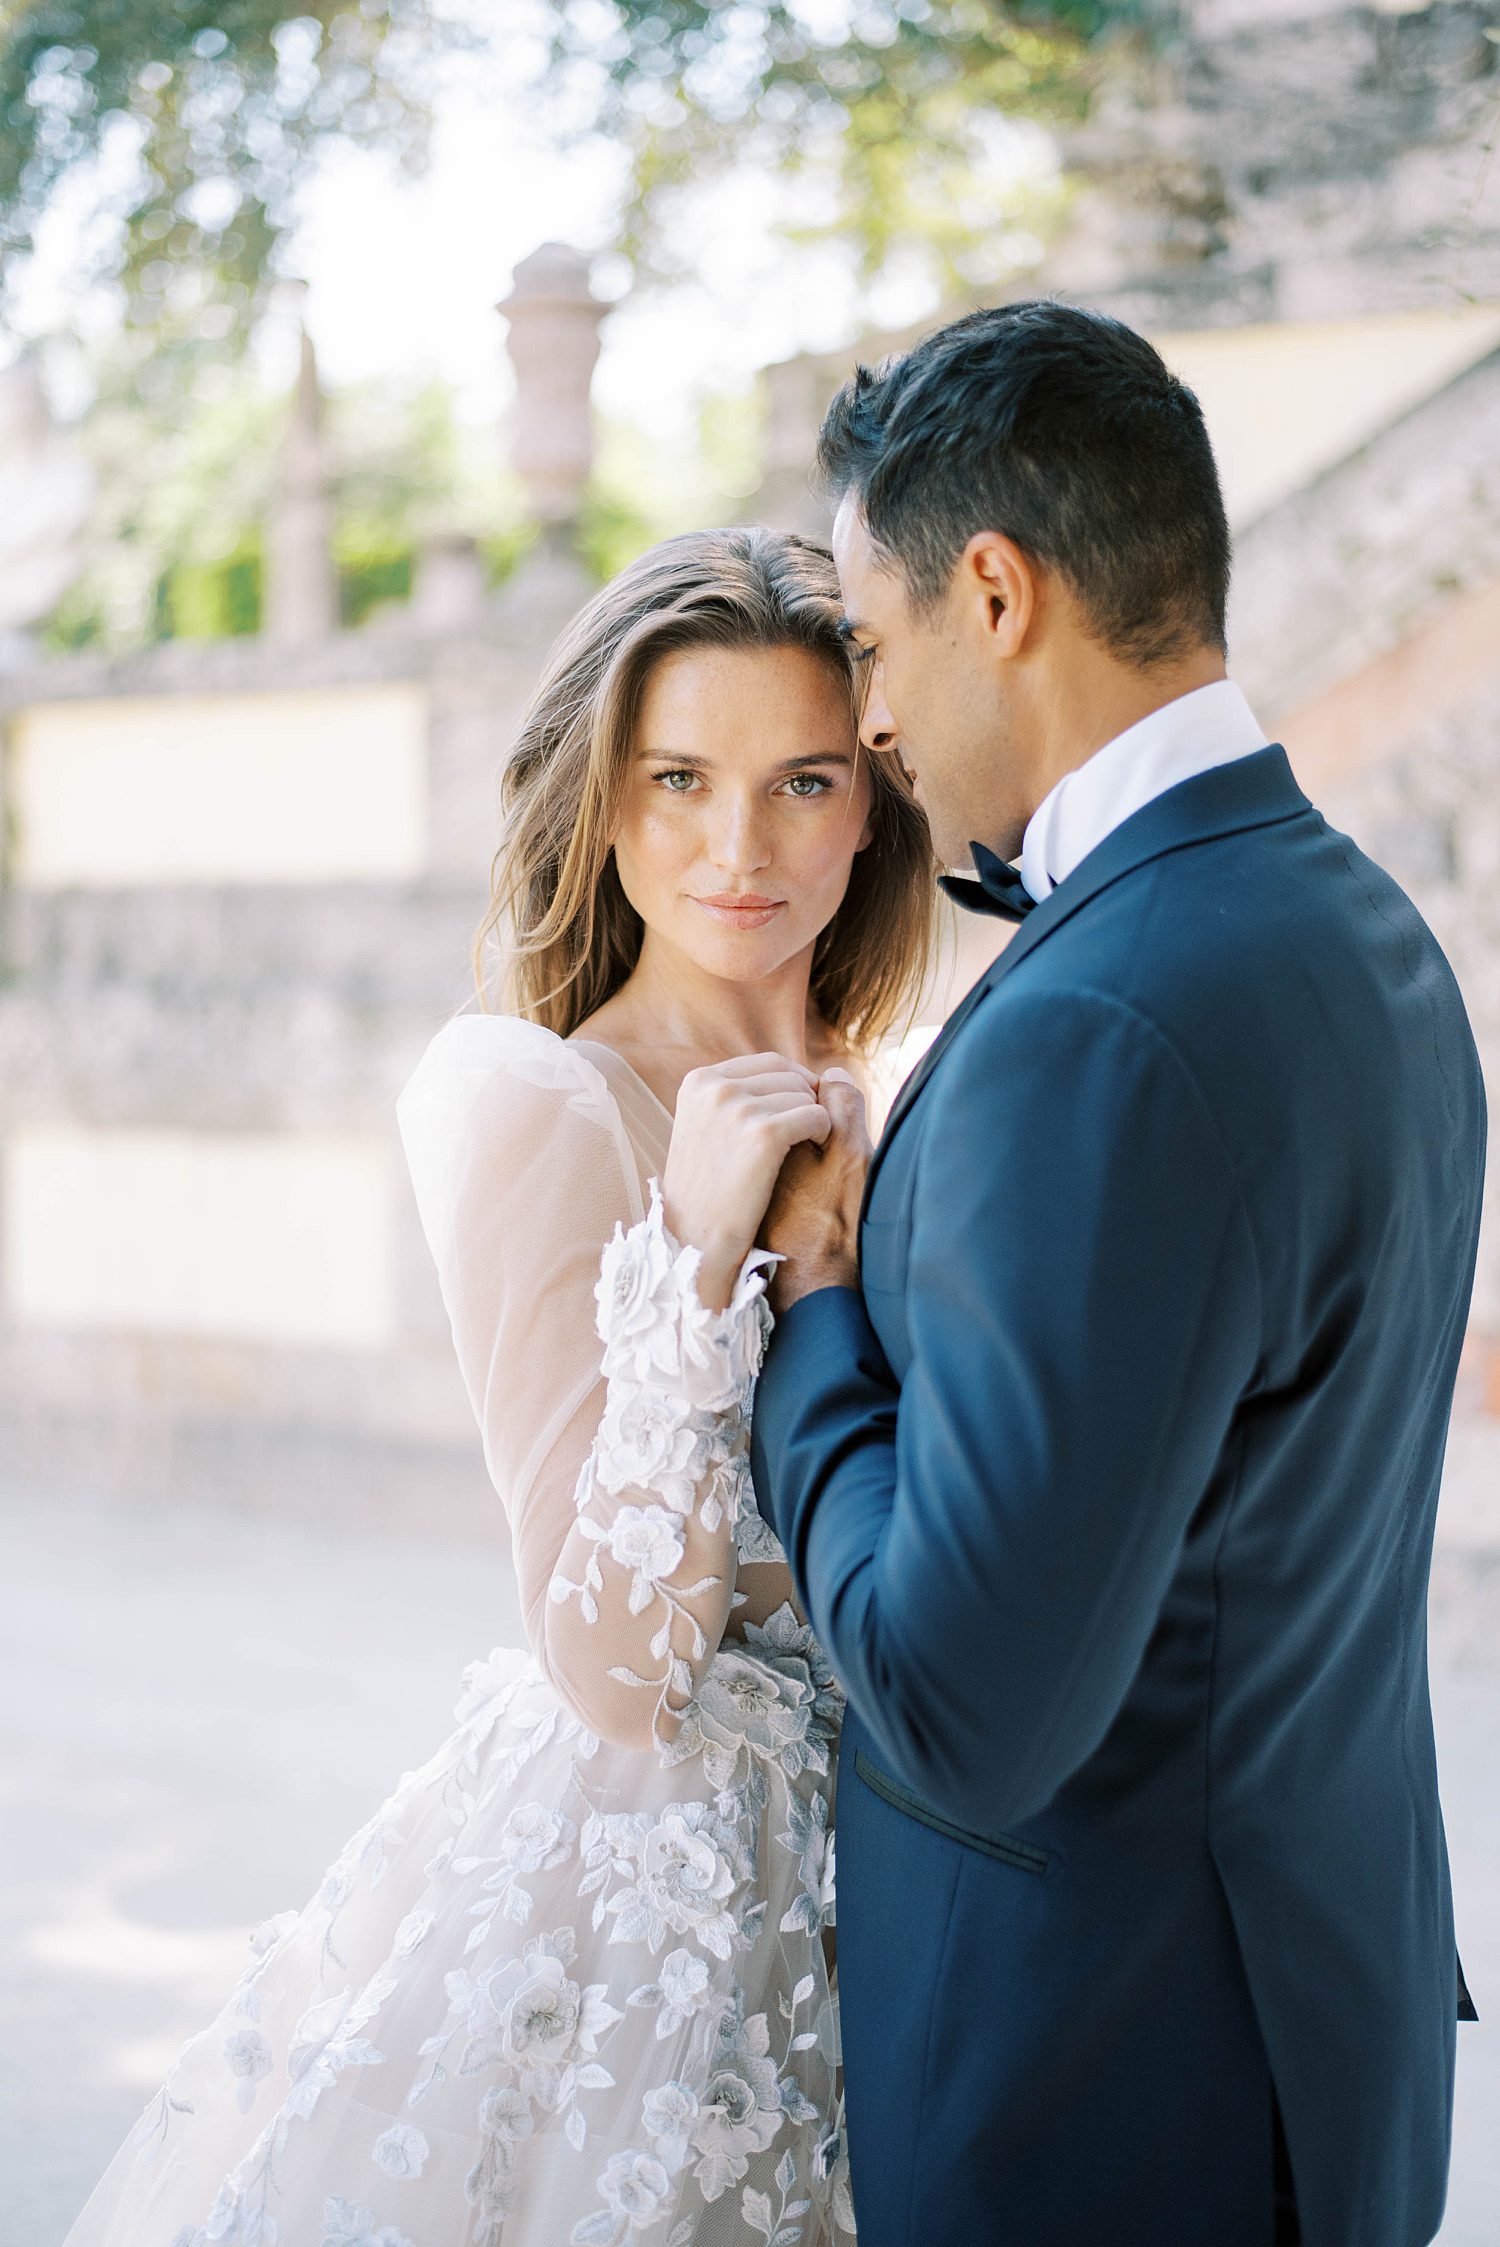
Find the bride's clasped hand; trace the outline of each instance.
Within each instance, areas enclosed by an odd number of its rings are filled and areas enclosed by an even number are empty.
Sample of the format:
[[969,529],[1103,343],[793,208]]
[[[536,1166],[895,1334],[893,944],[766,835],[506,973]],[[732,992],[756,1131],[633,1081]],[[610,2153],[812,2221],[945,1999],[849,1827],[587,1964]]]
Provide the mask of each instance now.
[[743,1262],[755,1243],[782,1166],[794,1145],[822,1145],[832,1125],[813,1072],[774,1053],[755,1054],[691,1070],[681,1082],[663,1185],[664,1218],[675,1239],[701,1253],[697,1287],[706,1306],[724,1309]]

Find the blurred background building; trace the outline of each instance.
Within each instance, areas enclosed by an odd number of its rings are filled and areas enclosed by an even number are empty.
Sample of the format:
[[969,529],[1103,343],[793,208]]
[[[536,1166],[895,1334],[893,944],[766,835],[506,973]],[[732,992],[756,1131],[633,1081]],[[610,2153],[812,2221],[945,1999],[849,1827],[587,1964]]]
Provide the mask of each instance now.
[[[5,820],[0,970],[0,1455],[28,1486],[181,1495],[462,1533],[493,1510],[394,1138],[393,1099],[431,1030],[469,995],[468,939],[484,905],[501,756],[546,644],[598,576],[660,530],[725,514],[826,528],[807,470],[821,409],[847,371],[970,303],[1042,288],[1116,311],[1147,331],[1202,397],[1222,463],[1237,545],[1231,664],[1316,801],[1408,886],[1450,951],[1496,1083],[1500,1083],[1500,319],[1500,10],[1483,0],[1336,6],[1325,0],[1194,0],[1169,10],[1093,11],[1076,85],[1051,49],[1022,52],[1053,165],[1042,214],[996,274],[941,258],[919,318],[767,364],[741,432],[738,489],[716,488],[710,456],[652,512],[602,491],[590,392],[607,317],[584,254],[546,241],[520,262],[501,307],[513,377],[506,467],[464,504],[413,474],[398,528],[371,535],[355,436],[332,434],[300,291],[279,284],[265,317],[283,335],[281,388],[243,417],[236,456],[202,472],[248,495],[210,558],[163,549],[144,631],[112,623],[110,570],[135,529],[101,518],[90,414],[129,443],[129,414],[98,392],[71,421],[49,410],[34,354],[13,360],[0,399],[0,638]],[[1500,1223],[1491,1218],[1471,1340],[1467,1402],[1500,1411]],[[931,1025],[981,961],[970,949],[924,1009]],[[211,419],[200,392],[171,392],[171,411]]]

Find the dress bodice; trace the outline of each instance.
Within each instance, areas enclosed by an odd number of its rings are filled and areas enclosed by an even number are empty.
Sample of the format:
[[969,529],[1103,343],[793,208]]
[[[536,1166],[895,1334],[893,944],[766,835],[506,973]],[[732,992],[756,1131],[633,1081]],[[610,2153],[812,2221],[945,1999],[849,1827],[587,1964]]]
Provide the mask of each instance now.
[[621,1744],[643,1745],[643,1685],[659,1687],[656,1738],[660,1746],[722,1641],[768,1620],[794,1593],[782,1551],[756,1509],[748,1471],[748,1405],[768,1323],[760,1256],[752,1254],[728,1311],[705,1312],[692,1284],[698,1258],[666,1234],[654,1183],[664,1168],[672,1118],[614,1049],[504,1015],[462,1014],[439,1030],[401,1095],[397,1111],[418,1201],[492,1480],[508,1515],[527,1638],[548,1679],[590,1727]]

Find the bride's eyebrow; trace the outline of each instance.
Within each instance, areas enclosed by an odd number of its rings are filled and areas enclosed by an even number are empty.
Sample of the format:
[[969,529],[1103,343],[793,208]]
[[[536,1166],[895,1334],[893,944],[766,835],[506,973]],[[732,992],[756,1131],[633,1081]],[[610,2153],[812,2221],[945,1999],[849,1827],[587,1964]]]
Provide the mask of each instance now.
[[[851,767],[856,760],[849,754],[842,752],[810,752],[785,759],[772,768],[774,773],[782,774],[821,765]],[[678,769],[712,770],[712,760],[695,753],[679,753],[666,749],[643,748],[637,752],[637,760],[670,765]]]

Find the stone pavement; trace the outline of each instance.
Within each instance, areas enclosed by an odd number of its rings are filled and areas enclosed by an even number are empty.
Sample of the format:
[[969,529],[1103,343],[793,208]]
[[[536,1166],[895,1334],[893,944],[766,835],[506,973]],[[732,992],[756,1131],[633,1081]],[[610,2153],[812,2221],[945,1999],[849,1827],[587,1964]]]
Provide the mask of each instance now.
[[[502,1531],[485,1547],[337,1531],[227,1510],[58,1501],[12,1494],[3,1501],[4,1587],[0,1602],[0,2032],[0,2247],[57,2247],[100,2172],[188,2036],[211,2015],[240,1970],[250,1929],[273,1912],[303,1902],[347,1836],[448,1731],[464,1663],[521,1635]],[[1433,1603],[1434,1686],[1463,1957],[1485,2021],[1461,2031],[1455,2162],[1443,2247],[1497,2247],[1500,2220],[1500,1422],[1467,1426],[1456,1436]]]

